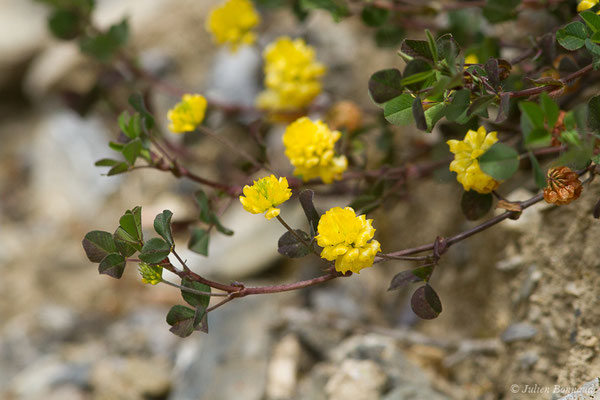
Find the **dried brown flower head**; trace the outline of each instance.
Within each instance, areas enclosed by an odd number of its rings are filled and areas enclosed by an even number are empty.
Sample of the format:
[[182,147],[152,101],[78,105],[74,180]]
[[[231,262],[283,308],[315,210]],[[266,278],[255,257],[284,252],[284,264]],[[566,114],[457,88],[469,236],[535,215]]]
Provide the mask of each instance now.
[[564,166],[550,169],[547,174],[547,186],[544,190],[544,198],[547,203],[559,205],[569,204],[570,202],[579,198],[583,188],[582,184],[577,174],[567,167]]

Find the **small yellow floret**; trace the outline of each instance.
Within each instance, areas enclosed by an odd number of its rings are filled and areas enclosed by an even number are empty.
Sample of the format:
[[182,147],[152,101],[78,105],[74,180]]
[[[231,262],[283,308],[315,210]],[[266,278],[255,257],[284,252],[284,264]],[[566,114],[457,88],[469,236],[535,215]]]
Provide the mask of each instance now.
[[365,215],[357,216],[351,207],[342,208],[336,207],[327,211],[320,219],[318,226],[317,244],[322,247],[321,257],[330,261],[335,261],[336,270],[343,273],[350,271],[357,273],[364,268],[372,267],[375,255],[380,251],[380,243],[376,240],[368,241],[373,238],[375,230],[372,226],[372,219],[366,219]]
[[486,129],[482,126],[477,131],[469,130],[466,135],[463,141],[455,140],[447,140],[451,152],[455,154],[454,161],[451,162],[449,169],[457,173],[457,179],[463,186],[465,191],[474,190],[480,193],[489,193],[498,187],[499,182],[483,172],[479,165],[478,158],[486,152],[492,145],[498,141],[497,136],[497,132],[486,133]]
[[220,6],[213,9],[206,21],[206,29],[213,35],[214,41],[218,44],[228,44],[232,51],[236,51],[239,46],[243,44],[251,44],[255,42],[256,34],[251,30],[260,23],[260,16],[254,8],[251,1],[247,0],[229,0]]
[[162,281],[162,275],[163,267],[156,265],[149,265],[145,263],[140,263],[138,269],[142,278],[142,282],[146,284],[150,284],[155,285]]
[[269,220],[279,215],[280,209],[275,207],[290,199],[292,193],[286,178],[282,177],[278,179],[273,175],[255,181],[252,186],[246,185],[243,189],[244,196],[239,197],[241,203],[246,211],[255,214],[266,212],[265,217]]
[[577,9],[577,11],[580,12],[587,10],[593,7],[597,4],[598,4],[599,0],[583,0],[578,4]]
[[173,108],[169,110],[167,116],[170,121],[169,129],[173,132],[176,133],[190,132],[195,130],[202,122],[204,118],[207,105],[206,99],[200,95],[184,94],[181,101]]
[[331,131],[326,124],[319,120],[315,122],[306,117],[301,117],[287,127],[283,137],[283,142],[286,148],[285,154],[295,168],[294,175],[301,176],[304,181],[320,177],[324,183],[330,183],[335,179],[340,179],[342,174],[347,169],[347,160],[345,156],[335,156],[334,150],[334,146],[341,136],[340,131]]
[[301,39],[294,40],[284,36],[269,44],[263,53],[266,90],[259,94],[257,98],[257,104],[259,108],[276,111],[280,110],[301,109],[309,105],[322,89],[319,78],[325,73],[326,69],[324,65],[315,60],[315,50]]
[[476,54],[470,54],[465,57],[465,64],[478,64],[479,62],[479,60]]

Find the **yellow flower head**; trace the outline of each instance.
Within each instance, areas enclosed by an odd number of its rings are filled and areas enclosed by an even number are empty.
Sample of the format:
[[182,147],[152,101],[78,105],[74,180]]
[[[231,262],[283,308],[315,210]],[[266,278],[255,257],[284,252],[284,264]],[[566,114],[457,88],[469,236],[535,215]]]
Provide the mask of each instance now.
[[284,36],[267,46],[263,53],[266,90],[258,95],[257,104],[260,108],[273,110],[300,109],[306,107],[320,93],[322,88],[319,79],[327,71],[324,65],[315,60],[315,50],[301,39],[292,40],[288,37]]
[[342,208],[336,207],[327,211],[320,219],[318,226],[317,244],[322,247],[321,257],[330,261],[335,261],[336,270],[343,273],[350,271],[357,273],[364,268],[372,267],[376,253],[380,251],[380,243],[376,240],[368,241],[373,238],[375,230],[372,226],[372,219],[366,219],[365,215],[357,216],[351,207]]
[[577,7],[577,11],[580,12],[587,10],[593,7],[597,4],[598,4],[599,0],[584,0],[580,1]]
[[255,42],[256,38],[256,34],[250,30],[260,23],[260,16],[254,8],[250,0],[229,0],[220,6],[213,9],[206,22],[206,29],[213,35],[214,41],[218,44],[228,44],[232,51],[236,51],[239,45],[244,44],[251,44]]
[[470,54],[465,57],[465,64],[478,64],[479,62],[479,60],[476,54]]
[[290,198],[292,193],[288,185],[288,180],[284,177],[277,179],[273,174],[253,182],[255,183],[251,186],[246,185],[243,189],[244,196],[239,197],[241,203],[246,211],[255,214],[266,212],[265,217],[269,220],[279,215],[280,209],[275,207],[281,204]]
[[149,265],[145,263],[140,263],[138,269],[142,278],[142,282],[146,284],[150,284],[155,285],[162,281],[162,275],[163,267],[156,265]]
[[194,131],[202,122],[204,118],[207,105],[206,99],[200,95],[184,94],[181,101],[173,108],[169,110],[167,116],[170,121],[169,129],[173,132],[180,133]]
[[315,122],[306,117],[301,117],[287,127],[283,137],[283,142],[286,148],[285,154],[295,168],[294,174],[302,177],[304,181],[319,177],[326,183],[330,183],[335,179],[340,179],[343,172],[347,167],[347,160],[345,156],[335,156],[334,149],[335,142],[341,137],[340,131],[331,131],[326,124],[319,120]]
[[465,191],[474,190],[480,193],[489,193],[495,189],[500,183],[482,171],[479,165],[478,158],[486,152],[492,145],[498,141],[497,136],[497,132],[486,133],[485,127],[481,126],[477,131],[469,130],[466,135],[464,141],[454,140],[447,141],[451,152],[455,154],[454,161],[451,162],[449,169],[457,173],[457,179],[463,186]]

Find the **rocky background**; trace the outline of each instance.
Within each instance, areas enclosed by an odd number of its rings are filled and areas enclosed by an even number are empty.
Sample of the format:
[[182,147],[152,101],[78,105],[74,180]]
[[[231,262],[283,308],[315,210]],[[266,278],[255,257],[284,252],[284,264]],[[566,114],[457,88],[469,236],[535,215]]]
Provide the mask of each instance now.
[[[164,318],[170,306],[181,301],[177,290],[164,285],[144,286],[131,265],[120,282],[99,274],[82,252],[81,239],[91,229],[112,230],[124,210],[141,204],[146,227],[156,214],[169,207],[180,220],[196,215],[191,195],[195,186],[162,173],[146,170],[108,178],[92,162],[112,155],[106,144],[118,131],[103,103],[83,118],[65,104],[63,91],[85,92],[93,85],[98,66],[78,54],[76,44],[53,41],[46,31],[46,8],[31,0],[0,0],[0,311],[0,399],[167,399],[172,400],[285,399],[328,400],[557,399],[560,393],[522,393],[525,386],[574,388],[600,375],[600,316],[597,291],[600,224],[590,216],[600,190],[592,184],[576,204],[558,209],[541,204],[526,211],[518,221],[508,221],[449,250],[433,280],[445,307],[439,319],[421,323],[407,304],[411,291],[385,292],[391,276],[410,265],[398,262],[381,263],[361,274],[303,291],[236,300],[210,315],[210,333],[179,339],[170,333]],[[139,50],[145,66],[183,88],[249,104],[260,88],[260,50],[247,48],[233,56],[214,47],[203,29],[204,17],[216,1],[178,0],[98,0],[97,23],[103,27],[127,15],[132,28],[132,46]],[[393,50],[376,50],[368,30],[352,18],[336,25],[327,14],[316,13],[301,25],[285,12],[266,15],[261,34],[262,46],[281,33],[307,36],[331,71],[326,80],[326,92],[372,108],[365,85],[371,72],[400,63]],[[275,244],[284,228],[233,205],[222,222],[237,233],[232,237],[213,237],[208,259],[186,252],[193,269],[216,278],[262,284],[291,281],[316,276],[323,265],[310,257],[291,264],[276,253]],[[462,189],[457,184],[428,181],[415,183],[405,201],[372,214],[378,237],[387,251],[430,242],[437,235],[449,235],[469,227],[457,209]],[[200,173],[216,175],[215,143],[194,147],[197,156],[207,161]],[[282,211],[291,223],[302,224],[301,209],[290,201]],[[159,116],[178,99],[160,92],[154,100]],[[394,132],[399,148],[420,133],[399,129]],[[324,210],[348,199],[316,198],[317,207]],[[271,132],[273,156],[280,154],[280,129]],[[532,195],[522,188],[507,197],[520,201]],[[221,134],[243,138],[243,133],[227,126]],[[285,160],[274,161],[285,172]],[[521,385],[517,393],[510,392],[513,384]]]

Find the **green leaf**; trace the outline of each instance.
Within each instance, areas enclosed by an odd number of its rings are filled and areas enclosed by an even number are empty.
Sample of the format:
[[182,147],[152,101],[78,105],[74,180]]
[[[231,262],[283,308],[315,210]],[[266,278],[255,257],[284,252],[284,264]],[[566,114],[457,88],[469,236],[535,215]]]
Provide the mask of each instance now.
[[174,245],[174,242],[171,229],[171,220],[173,213],[169,210],[165,210],[159,214],[155,217],[153,225],[156,232],[172,246]]
[[105,158],[97,161],[96,161],[94,165],[97,166],[101,167],[102,166],[107,166],[111,167],[121,163],[120,161],[106,158]]
[[111,26],[107,32],[105,32],[81,38],[80,43],[80,48],[82,52],[95,57],[101,61],[108,62],[114,55],[127,41],[129,33],[128,21],[125,19],[119,23]]
[[217,216],[211,208],[210,203],[208,197],[204,191],[198,190],[195,194],[195,198],[200,210],[200,220],[208,224],[214,225],[219,232],[229,236],[233,235],[235,233],[233,231],[223,226]]
[[587,10],[582,12],[579,15],[584,21],[589,28],[595,33],[600,31],[600,16],[593,12]]
[[552,129],[556,123],[558,119],[560,111],[559,107],[550,97],[545,91],[540,96],[540,104],[546,119],[548,128]]
[[189,249],[194,252],[208,257],[208,248],[210,237],[209,233],[205,229],[193,228],[188,245]]
[[428,29],[425,29],[425,31],[429,48],[430,52],[432,55],[434,64],[437,64],[439,57],[438,51],[435,39],[431,33]]
[[505,121],[508,117],[508,116],[510,109],[510,94],[508,93],[502,93],[500,96],[499,108],[498,109],[497,117],[495,121],[496,123],[500,123]]
[[91,262],[100,263],[108,254],[118,252],[112,236],[109,232],[95,230],[87,233],[84,238],[82,244],[87,257]]
[[143,240],[141,224],[141,206],[137,206],[132,210],[127,210],[123,216],[119,219],[119,223],[122,228],[134,239],[139,241]]
[[401,82],[405,86],[414,91],[420,90],[428,86],[432,83],[435,75],[435,72],[430,64],[426,61],[420,58],[416,58],[409,62],[405,68]]
[[393,277],[389,287],[387,291],[396,290],[402,288],[409,284],[429,280],[430,276],[433,271],[433,265],[425,265],[411,270],[403,271],[399,273]]
[[483,172],[497,180],[505,180],[511,177],[517,170],[519,166],[519,155],[514,149],[507,145],[499,142],[497,142],[484,153],[479,159],[480,166]]
[[447,106],[443,103],[439,103],[427,109],[424,113],[427,125],[427,132],[431,132],[439,120],[445,115]]
[[384,108],[384,116],[387,121],[395,125],[405,126],[413,123],[414,121],[412,113],[412,105],[414,98],[409,93],[405,93],[385,103]]
[[600,95],[591,98],[588,103],[587,112],[587,124],[589,128],[597,132],[600,131]]
[[141,135],[140,114],[136,113],[131,117],[127,111],[123,111],[119,117],[118,122],[121,130],[127,137],[131,139],[135,139]]
[[118,152],[122,151],[124,144],[120,143],[118,143],[110,141],[108,146],[113,150],[117,151]]
[[160,238],[152,238],[144,243],[139,258],[143,261],[150,264],[158,264],[162,262],[169,255],[171,251],[171,246],[167,242]]
[[477,220],[481,218],[487,214],[490,210],[492,206],[493,202],[493,196],[489,193],[485,194],[481,194],[475,191],[464,191],[461,201],[461,208],[463,213],[468,220]]
[[[187,291],[181,290],[182,297],[191,306],[205,310],[208,306],[210,302],[210,295],[203,295],[192,293]],[[192,281],[186,278],[181,280],[181,285],[188,288],[193,289],[197,291],[211,293],[211,287],[205,284],[198,282]]]
[[496,23],[505,21],[516,18],[517,14],[515,8],[520,4],[521,0],[488,0],[486,4],[483,9],[483,14],[486,19],[492,23]]
[[445,60],[450,68],[454,68],[455,60],[461,49],[460,46],[450,33],[448,33],[439,37],[436,42],[437,50],[441,58]]
[[338,22],[344,17],[348,16],[350,12],[348,8],[344,2],[340,0],[300,0],[299,4],[302,9],[306,10],[319,9],[323,9],[329,12],[334,20],[334,21]]
[[[310,249],[301,242],[290,232],[286,231],[278,240],[278,252],[281,254],[290,258],[300,258],[305,256],[310,253]],[[306,242],[310,242],[311,238],[307,233],[299,229],[295,229],[296,234],[306,241]]]
[[556,38],[560,45],[566,49],[573,51],[578,49],[584,46],[587,35],[585,25],[579,21],[575,21],[558,30],[556,34]]
[[412,106],[412,112],[417,128],[421,130],[427,130],[427,123],[424,112],[420,97],[418,95],[414,100]]
[[182,337],[187,337],[191,335],[194,330],[201,330],[200,327],[203,321],[206,317],[206,312],[191,309],[185,306],[179,305],[175,305],[170,310],[166,318],[167,323],[173,327],[169,330],[176,335]]
[[143,122],[146,129],[151,129],[154,125],[154,118],[145,105],[143,96],[139,93],[134,93],[128,98],[129,103],[136,111],[140,113]]
[[534,180],[536,184],[537,187],[541,189],[545,188],[547,184],[545,175],[542,171],[539,163],[537,159],[533,153],[529,151],[528,155],[532,166],[534,176]]
[[596,44],[589,39],[585,39],[585,46],[587,50],[591,53],[593,60],[593,67],[597,70],[600,66],[600,45]]
[[118,249],[121,254],[131,251],[125,246],[127,245],[133,248],[138,251],[141,251],[142,245],[140,241],[129,234],[121,227],[118,227],[113,236]]
[[364,23],[369,26],[374,27],[378,27],[384,24],[389,16],[389,10],[377,7],[370,5],[366,5],[363,9],[361,13],[361,17]]
[[130,165],[134,165],[135,161],[139,155],[142,148],[142,141],[138,138],[133,140],[126,144],[122,151],[122,153],[125,158]]
[[126,261],[124,257],[120,254],[116,253],[112,253],[107,255],[102,260],[99,265],[99,273],[107,275],[117,279],[121,278],[124,271],[126,265]]
[[441,302],[437,294],[429,284],[419,287],[413,294],[411,301],[411,307],[414,313],[419,317],[423,319],[433,319],[439,316],[442,311],[442,307]]
[[482,113],[487,117],[487,107],[496,99],[496,95],[485,95],[477,98],[473,101],[467,110],[466,116],[471,117],[474,113],[478,115]]
[[580,146],[573,146],[571,147],[557,159],[552,162],[552,166],[568,166],[575,170],[583,168],[589,165],[591,158],[593,155],[593,145],[587,142],[583,142]]
[[314,195],[314,191],[309,189],[305,189],[300,192],[299,196],[299,200],[302,207],[310,225],[311,237],[316,235],[320,218],[320,216],[314,205],[313,201]]
[[371,75],[368,84],[369,93],[375,103],[384,103],[402,94],[403,88],[401,81],[402,77],[401,72],[397,69],[393,68],[378,71]]
[[136,251],[140,251],[142,246],[139,242],[134,239],[128,234],[119,226],[113,235],[113,237],[118,252],[125,257],[129,257],[135,253]]
[[76,38],[81,33],[81,22],[79,14],[70,10],[64,9],[58,9],[51,14],[48,20],[48,26],[53,35],[59,39],[68,40]]
[[[431,50],[430,44],[425,40],[419,40],[405,39],[401,45],[401,52],[411,57],[422,57],[431,61],[434,61],[434,55]],[[436,50],[437,53],[437,47]]]
[[470,98],[471,94],[468,89],[463,89],[455,92],[451,102],[446,109],[446,117],[450,122],[465,123],[468,121],[467,110],[470,105]]
[[519,103],[519,107],[521,111],[521,129],[525,139],[533,129],[538,128],[545,129],[544,122],[544,112],[540,106],[535,103],[527,101],[523,101]]
[[494,89],[498,88],[500,81],[498,60],[495,58],[490,58],[485,64],[485,69],[487,74],[488,80]]
[[551,138],[551,134],[545,128],[539,127],[528,132],[524,139],[524,144],[527,146],[534,146],[536,147],[549,145]]
[[129,164],[125,162],[119,162],[119,163],[115,165],[108,171],[107,176],[112,176],[126,172],[129,170]]

